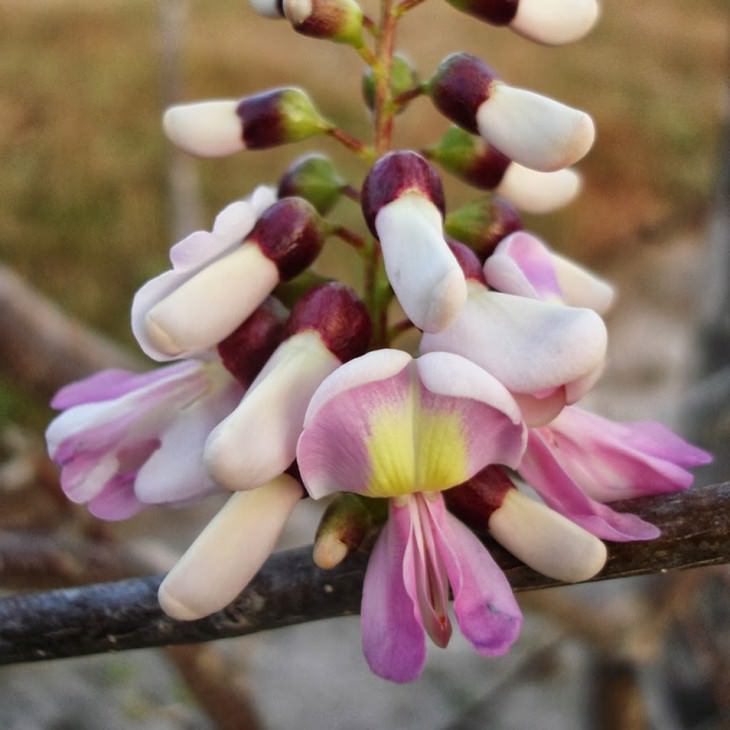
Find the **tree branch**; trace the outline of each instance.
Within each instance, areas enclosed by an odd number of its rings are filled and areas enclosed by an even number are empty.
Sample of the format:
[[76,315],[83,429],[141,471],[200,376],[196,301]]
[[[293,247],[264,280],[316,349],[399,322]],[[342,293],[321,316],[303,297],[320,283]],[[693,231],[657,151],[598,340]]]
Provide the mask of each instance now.
[[64,313],[58,306],[34,289],[9,267],[0,264],[0,362],[5,372],[43,396],[50,396],[63,385],[103,368],[124,367],[134,370],[143,367],[142,361],[115,344]]
[[[358,610],[367,555],[359,552],[331,571],[322,571],[311,562],[310,548],[301,548],[272,555],[246,590],[227,609],[196,622],[178,622],[162,614],[155,595],[162,576],[133,579],[84,587],[10,597],[0,600],[0,664],[57,658],[162,645],[208,641],[322,619],[355,614]],[[651,542],[609,544],[609,559],[603,571],[592,580],[602,580],[730,562],[730,482],[681,493],[633,500],[612,505],[621,510],[630,510],[661,527],[663,536]],[[517,591],[556,586],[560,583],[533,572],[485,536],[481,536]]]

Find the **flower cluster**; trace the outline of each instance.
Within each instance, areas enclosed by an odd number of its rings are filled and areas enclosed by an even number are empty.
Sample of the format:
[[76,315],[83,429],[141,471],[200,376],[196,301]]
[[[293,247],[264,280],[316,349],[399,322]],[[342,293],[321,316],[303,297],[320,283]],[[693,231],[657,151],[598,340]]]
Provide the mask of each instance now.
[[[162,123],[170,141],[192,154],[215,157],[327,135],[343,143],[369,164],[361,186],[346,183],[322,154],[295,160],[275,187],[262,187],[220,212],[211,231],[196,231],[170,249],[171,268],[140,288],[132,305],[132,329],[143,351],[156,361],[173,363],[144,374],[108,370],[60,390],[52,404],[63,411],[48,428],[49,453],[62,469],[61,484],[68,497],[104,519],[125,519],[149,504],[180,504],[217,490],[234,493],[161,584],[159,598],[165,612],[183,621],[199,618],[223,608],[246,586],[273,548],[288,516],[302,497],[331,498],[316,535],[313,560],[325,570],[375,538],[361,598],[363,649],[370,668],[379,676],[403,683],[419,676],[425,662],[425,635],[442,648],[450,639],[449,596],[459,628],[480,655],[502,655],[517,638],[522,618],[508,581],[469,527],[482,528],[532,568],[560,581],[584,581],[600,571],[606,559],[605,541],[647,540],[659,534],[654,526],[609,506],[614,500],[686,489],[693,480],[687,469],[710,458],[657,423],[612,423],[576,405],[601,377],[608,336],[602,317],[614,299],[612,288],[523,229],[518,209],[543,213],[573,199],[581,181],[571,167],[589,151],[595,135],[590,115],[533,92],[510,86],[479,58],[459,52],[443,60],[427,83],[383,41],[370,51],[366,30],[373,27],[354,0],[256,0],[253,7],[266,16],[286,18],[296,32],[353,46],[369,65],[362,86],[376,123],[373,146],[356,140],[323,117],[303,90],[283,87],[237,100],[214,100],[169,108]],[[543,43],[565,43],[584,35],[598,16],[595,0],[448,0],[467,13]],[[436,144],[420,151],[390,149],[392,118],[418,96],[426,96],[453,125]],[[314,272],[318,256],[332,235],[351,243],[362,257],[363,285],[358,292]],[[486,193],[472,203],[447,213],[441,179],[432,162]],[[342,196],[358,201],[369,236],[331,220],[331,210]],[[379,39],[414,2],[407,0],[384,14]],[[406,348],[406,330],[418,334]],[[526,495],[524,482],[542,499]]]

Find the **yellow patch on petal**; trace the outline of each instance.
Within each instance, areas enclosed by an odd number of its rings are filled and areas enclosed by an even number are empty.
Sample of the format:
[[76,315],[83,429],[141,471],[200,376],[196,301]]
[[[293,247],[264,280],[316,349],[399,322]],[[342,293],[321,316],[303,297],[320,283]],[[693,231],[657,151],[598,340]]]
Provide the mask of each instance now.
[[369,418],[370,434],[366,442],[371,468],[367,494],[374,497],[396,497],[417,492],[440,491],[466,481],[468,458],[460,410],[438,410],[422,408],[416,383],[406,400],[396,405],[388,404],[375,409]]
[[467,466],[468,458],[461,413],[457,410],[440,412],[425,408],[420,413],[418,425],[417,451],[416,462],[418,468],[417,479],[420,491],[440,491],[461,483],[468,478]]

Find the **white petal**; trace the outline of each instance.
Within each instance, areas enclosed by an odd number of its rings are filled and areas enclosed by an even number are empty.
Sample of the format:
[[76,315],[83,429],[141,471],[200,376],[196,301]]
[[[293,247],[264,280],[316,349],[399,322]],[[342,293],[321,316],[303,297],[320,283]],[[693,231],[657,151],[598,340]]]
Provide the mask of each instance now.
[[151,455],[140,469],[135,482],[135,495],[142,503],[153,504],[186,500],[206,494],[214,490],[214,485],[203,464],[203,450],[206,439],[217,424],[232,411],[239,401],[242,390],[235,381],[206,395],[185,408],[162,434],[160,448]]
[[519,423],[521,416],[520,411],[514,399],[506,388],[493,376],[471,361],[461,356],[446,352],[432,352],[423,355],[417,359],[416,363],[421,381],[430,392],[449,397],[474,399],[482,402],[500,411],[509,417],[514,424]]
[[435,205],[419,194],[406,194],[381,208],[375,219],[375,225],[382,248],[386,272],[398,299],[406,314],[417,327],[427,332],[436,332],[447,326],[458,314],[466,298],[466,289],[464,275],[457,261],[444,240],[441,215]]
[[564,169],[553,172],[542,172],[528,168],[513,162],[508,167],[496,191],[511,202],[518,208],[528,213],[537,214],[547,213],[566,205],[574,199],[580,190],[581,186],[581,179],[577,172],[571,169]]
[[179,620],[196,620],[224,608],[244,589],[273,550],[283,527],[302,494],[302,488],[296,480],[286,475],[281,475],[253,492],[234,494],[208,525],[168,574],[160,586],[158,596],[161,607],[168,615]]
[[572,42],[580,39],[591,30],[599,16],[599,3],[595,0],[520,0],[515,18],[510,22],[510,27],[518,33],[532,40],[549,45],[558,45]]
[[477,112],[477,124],[481,136],[514,161],[532,169],[548,172],[568,167],[582,158],[591,149],[595,134],[593,122],[588,114],[536,93],[497,82],[492,85],[488,99],[481,104]]
[[556,275],[563,294],[564,301],[573,306],[590,308],[602,315],[609,310],[615,298],[615,290],[608,282],[596,276],[574,262],[557,254],[553,254]]
[[449,328],[437,334],[424,334],[421,343],[421,352],[445,351],[459,354],[471,360],[492,374],[513,393],[538,393],[577,381],[593,373],[604,361],[607,342],[605,324],[593,310],[572,307],[489,291],[481,285],[469,282],[470,294],[463,312]]
[[235,110],[239,102],[232,100],[215,100],[174,106],[168,109],[163,116],[163,128],[168,139],[178,147],[192,154],[204,157],[219,157],[226,156],[245,149],[242,133],[242,122]]
[[312,15],[313,9],[313,5],[312,0],[284,0],[283,5],[286,18],[295,26],[302,24]]
[[248,0],[251,7],[257,14],[262,16],[276,19],[282,17],[280,9],[280,3],[276,0]]
[[302,430],[306,410],[313,393],[324,379],[340,365],[340,361],[326,347],[316,332],[306,331],[293,336],[279,346],[235,410],[213,430],[205,446],[205,461],[212,478],[222,486],[232,490],[242,490],[255,488],[285,470],[295,458],[297,441]]
[[308,426],[322,407],[338,394],[351,389],[368,383],[387,379],[394,376],[403,370],[412,360],[411,356],[404,351],[393,349],[383,349],[369,352],[342,365],[324,380],[311,398],[305,417],[304,426]]
[[145,318],[145,335],[154,347],[169,356],[181,356],[198,352],[216,345],[239,326],[266,298],[279,281],[279,273],[274,263],[263,254],[255,244],[247,243],[202,269],[150,309]]
[[591,578],[603,568],[607,557],[606,547],[602,541],[566,518],[541,503],[526,496],[512,488],[506,495],[502,504],[489,518],[488,529],[495,539],[531,568],[544,575],[565,582],[578,582]]

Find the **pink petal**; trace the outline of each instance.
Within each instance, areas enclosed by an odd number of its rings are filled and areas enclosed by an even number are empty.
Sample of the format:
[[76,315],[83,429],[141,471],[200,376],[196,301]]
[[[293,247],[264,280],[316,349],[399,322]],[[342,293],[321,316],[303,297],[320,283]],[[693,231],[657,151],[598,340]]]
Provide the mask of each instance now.
[[549,426],[551,436],[560,450],[560,460],[563,467],[587,494],[600,501],[611,501],[644,495],[672,492],[688,488],[694,477],[684,468],[709,463],[711,456],[706,452],[688,443],[661,424],[652,422],[616,423],[578,408],[569,408]]
[[116,476],[105,485],[101,493],[88,503],[89,512],[100,519],[115,521],[127,519],[141,511],[145,506],[136,499],[133,486],[134,474],[126,474]]
[[536,237],[524,232],[517,232],[508,236],[500,242],[494,252],[485,262],[484,271],[487,282],[490,287],[505,293],[539,299],[561,298],[562,294],[556,274],[551,253],[547,247]]
[[404,581],[404,563],[407,540],[410,532],[410,519],[408,509],[392,508],[390,518],[381,531],[370,557],[364,581],[361,609],[362,642],[364,655],[372,671],[380,677],[399,683],[411,681],[419,676],[424,666],[426,655],[424,630],[415,615],[413,602],[406,592]]
[[401,350],[391,349],[381,349],[366,353],[343,364],[324,381],[320,385],[311,398],[305,417],[305,427],[311,423],[321,408],[338,394],[365,384],[388,379],[398,374],[412,361],[412,357],[407,353]]
[[504,654],[518,637],[522,621],[522,616],[506,577],[474,534],[458,520],[445,510],[443,499],[439,496],[434,500],[426,500],[434,529],[435,542],[446,568],[454,596],[454,611],[463,634],[479,654],[489,656]]
[[598,537],[613,541],[625,541],[654,539],[661,533],[656,527],[644,521],[636,515],[616,512],[608,506],[595,501],[585,494],[562,467],[545,440],[541,431],[535,429],[530,431],[527,450],[519,469],[520,474],[540,495],[548,505]]
[[[366,356],[331,385],[323,384],[325,394],[312,407],[297,447],[297,458],[301,474],[309,493],[315,498],[337,491],[368,492],[378,497],[448,488],[467,479],[488,464],[496,462],[517,466],[524,446],[524,430],[516,404],[504,388],[491,376],[464,358],[446,353],[435,353],[424,357],[390,377],[345,389],[371,358],[381,364],[397,364],[384,357],[370,358]],[[400,423],[397,435],[386,441],[376,436],[385,423]]]
[[406,590],[413,604],[416,616],[428,635],[438,647],[445,648],[449,641],[452,629],[448,616],[449,586],[447,572],[439,551],[436,546],[431,518],[423,496],[419,494],[409,499],[406,507],[392,506],[392,512],[409,510],[410,530],[403,563],[403,576]]
[[366,443],[370,433],[370,415],[380,408],[389,407],[395,411],[402,408],[410,393],[412,378],[409,367],[404,367],[397,375],[341,391],[316,410],[315,415],[299,438],[297,449],[297,461],[304,484],[311,496],[316,499],[338,491],[366,493],[371,474],[371,465]]

